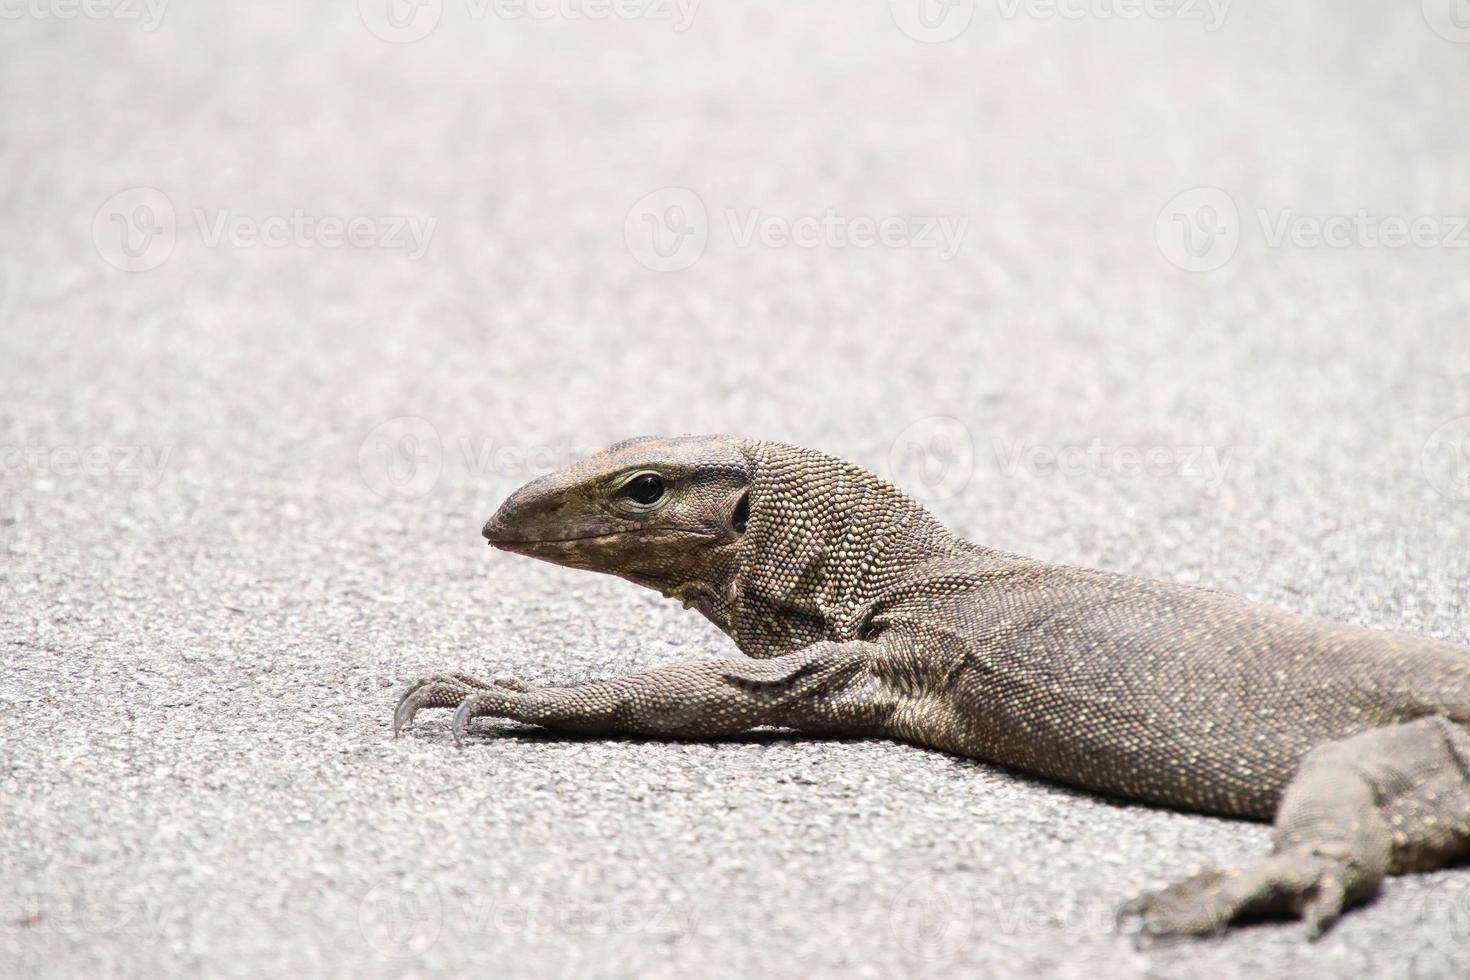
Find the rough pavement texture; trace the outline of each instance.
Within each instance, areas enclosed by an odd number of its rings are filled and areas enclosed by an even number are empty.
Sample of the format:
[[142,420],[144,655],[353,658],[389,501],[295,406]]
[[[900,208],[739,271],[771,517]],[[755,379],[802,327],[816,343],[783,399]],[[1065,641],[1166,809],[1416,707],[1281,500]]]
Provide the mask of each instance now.
[[[1311,947],[1294,926],[1249,928],[1224,940],[1140,951],[1111,930],[1116,904],[1160,880],[1261,853],[1268,828],[1106,801],[909,745],[759,735],[719,745],[566,739],[489,724],[456,753],[440,716],[395,742],[388,729],[394,689],[425,669],[451,667],[567,682],[731,649],[702,619],[633,586],[488,551],[477,528],[507,491],[539,471],[629,434],[726,431],[813,445],[895,476],[965,534],[1035,556],[1218,586],[1328,617],[1470,642],[1470,391],[1469,250],[1441,242],[1470,209],[1470,146],[1462,124],[1470,48],[1434,32],[1419,5],[1237,3],[1215,31],[1188,19],[1038,18],[1035,4],[985,3],[950,42],[923,45],[900,30],[886,3],[702,3],[684,31],[665,19],[536,19],[446,0],[438,28],[414,44],[379,40],[352,4],[178,3],[153,30],[119,19],[48,19],[43,0],[0,22],[0,365],[0,709],[0,973],[395,975],[478,970],[505,976],[999,975],[1028,970],[1076,977],[1463,975],[1470,966],[1470,873],[1393,879],[1381,899]],[[1279,222],[1358,213],[1435,221],[1431,246],[1270,244]],[[967,221],[958,250],[854,243],[886,217],[897,242],[927,215]],[[333,247],[329,228],[253,243],[250,229],[302,216],[370,219],[355,247]],[[371,245],[403,216],[435,223],[426,251]],[[807,215],[831,221],[803,246],[781,242],[780,229]],[[1187,199],[1182,223],[1165,205],[1200,185],[1229,195]]]

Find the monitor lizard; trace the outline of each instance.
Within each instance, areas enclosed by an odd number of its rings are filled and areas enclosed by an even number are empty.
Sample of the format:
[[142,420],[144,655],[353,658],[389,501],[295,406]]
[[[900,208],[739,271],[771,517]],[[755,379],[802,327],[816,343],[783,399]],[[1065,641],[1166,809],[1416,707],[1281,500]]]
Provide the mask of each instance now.
[[452,708],[456,743],[476,717],[500,717],[573,732],[711,739],[762,726],[893,738],[991,762],[1117,797],[1274,822],[1272,854],[1241,869],[1200,873],[1122,906],[1124,921],[1141,936],[1212,933],[1248,916],[1300,916],[1315,938],[1349,906],[1373,896],[1387,874],[1434,868],[1461,856],[1470,844],[1470,649],[1450,642],[1322,622],[1217,591],[1038,561],[967,541],[946,530],[916,501],[857,465],[797,446],[722,436],[628,440],[515,491],[482,528],[494,548],[629,579],[693,606],[733,639],[745,658],[691,660],[604,682],[565,687],[533,687],[512,678],[484,680],[462,673],[425,675],[408,686],[393,716],[395,736],[423,708]]

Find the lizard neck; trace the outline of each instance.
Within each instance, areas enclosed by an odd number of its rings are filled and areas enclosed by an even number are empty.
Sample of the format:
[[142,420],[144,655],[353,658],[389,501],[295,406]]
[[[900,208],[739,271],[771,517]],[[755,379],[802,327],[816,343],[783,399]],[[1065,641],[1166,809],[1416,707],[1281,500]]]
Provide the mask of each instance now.
[[925,561],[951,537],[920,504],[877,476],[853,464],[814,451],[771,443],[749,443],[743,447],[751,461],[750,521],[727,580],[716,591],[720,597],[717,610],[700,609],[730,635],[747,655],[758,657],[776,656],[821,640],[856,639],[876,596],[907,568]]

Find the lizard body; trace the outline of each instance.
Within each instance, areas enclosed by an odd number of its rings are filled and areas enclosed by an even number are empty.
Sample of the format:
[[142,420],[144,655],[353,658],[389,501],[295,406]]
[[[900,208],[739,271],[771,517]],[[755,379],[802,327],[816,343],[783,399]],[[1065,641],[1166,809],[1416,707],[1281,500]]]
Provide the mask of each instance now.
[[615,574],[682,600],[715,622],[750,659],[689,661],[602,683],[537,689],[513,680],[485,682],[464,674],[426,675],[408,687],[394,715],[395,733],[424,707],[455,707],[456,741],[474,717],[497,716],[579,732],[714,738],[761,726],[898,738],[1126,798],[1276,822],[1273,855],[1242,870],[1202,873],[1125,907],[1144,933],[1204,933],[1251,914],[1300,914],[1315,936],[1350,904],[1373,895],[1385,874],[1446,864],[1470,846],[1470,649],[1430,639],[1321,622],[1224,593],[1037,561],[966,541],[945,530],[923,507],[868,471],[821,453],[775,443],[718,436],[630,440],[517,490],[483,528],[491,545],[556,563]]

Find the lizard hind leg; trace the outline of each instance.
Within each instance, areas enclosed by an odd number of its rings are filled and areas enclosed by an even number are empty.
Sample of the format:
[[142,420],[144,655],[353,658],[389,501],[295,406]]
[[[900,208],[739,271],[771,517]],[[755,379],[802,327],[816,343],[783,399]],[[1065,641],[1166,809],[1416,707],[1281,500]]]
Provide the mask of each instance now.
[[1230,871],[1207,871],[1127,904],[1121,915],[1135,919],[1141,936],[1214,934],[1237,920],[1267,916],[1301,916],[1313,938],[1329,927],[1346,907],[1373,897],[1386,874],[1434,868],[1460,857],[1470,846],[1470,731],[1445,719],[1435,717],[1368,731],[1317,747],[1303,759],[1278,808],[1271,855],[1258,863]]

